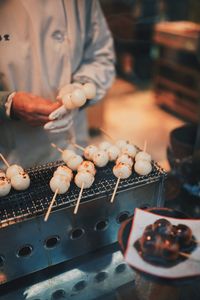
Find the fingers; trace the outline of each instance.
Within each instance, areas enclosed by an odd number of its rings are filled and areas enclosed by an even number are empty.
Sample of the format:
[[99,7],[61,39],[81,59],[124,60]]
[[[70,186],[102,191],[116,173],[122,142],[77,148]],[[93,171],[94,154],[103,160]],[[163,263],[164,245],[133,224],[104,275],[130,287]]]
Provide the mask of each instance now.
[[49,120],[48,116],[44,116],[40,114],[25,114],[24,112],[20,114],[20,120],[24,121],[25,122],[32,126],[42,126],[49,121]]
[[52,130],[49,132],[54,133],[60,133],[66,131],[68,131],[71,127],[73,125],[73,121],[71,121],[66,127],[58,129]]
[[42,124],[42,125],[48,122],[49,120],[48,116],[46,116],[39,114],[36,114],[32,115],[33,118],[34,119],[38,122]]
[[45,124],[44,127],[45,130],[49,130],[60,129],[64,127],[67,127],[70,122],[71,124],[72,120],[73,120],[71,115],[69,115],[69,116],[60,120],[51,121]]
[[61,106],[52,112],[49,116],[49,120],[61,119],[65,114],[66,116],[66,112],[67,112],[64,106],[63,105]]
[[55,110],[61,106],[63,104],[59,101],[53,102],[51,102],[48,100],[43,99],[40,101],[38,101],[38,105],[35,105],[33,111],[35,112],[33,113],[38,113],[44,115],[44,116],[48,116],[50,114]]

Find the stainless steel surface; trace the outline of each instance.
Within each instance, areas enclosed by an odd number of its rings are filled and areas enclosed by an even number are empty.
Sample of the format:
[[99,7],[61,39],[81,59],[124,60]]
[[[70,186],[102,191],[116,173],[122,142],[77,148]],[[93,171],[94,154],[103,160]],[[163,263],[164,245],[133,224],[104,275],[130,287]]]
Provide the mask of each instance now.
[[115,294],[116,289],[130,282],[134,283],[135,274],[125,263],[121,252],[115,250],[114,252],[102,253],[102,252],[89,256],[81,263],[79,259],[71,266],[69,270],[60,272],[59,274],[53,275],[48,275],[48,278],[43,277],[38,281],[32,279],[32,284],[28,283],[19,284],[18,281],[14,283],[11,288],[9,287],[1,293],[0,300],[20,300],[24,299],[29,300],[54,300],[65,299],[86,300],[95,299],[102,296],[106,297],[107,294],[113,293]]
[[44,215],[52,197],[52,192],[50,191],[48,183],[55,169],[60,163],[52,163],[52,164],[28,170],[31,178],[31,187],[25,192],[13,192],[7,197],[1,199],[0,206],[0,240],[6,242],[0,243],[0,269],[4,279],[1,283],[7,282],[11,280],[73,258],[87,253],[113,243],[117,241],[117,233],[121,222],[129,216],[133,214],[135,207],[152,206],[162,206],[162,190],[165,174],[163,170],[154,164],[152,173],[147,176],[138,177],[135,173],[129,179],[121,181],[114,203],[110,204],[110,198],[113,191],[116,180],[112,173],[112,164],[98,171],[94,185],[89,189],[84,191],[80,207],[77,216],[72,213],[78,196],[79,190],[74,183],[67,194],[58,196],[53,211],[50,216],[48,222],[44,222]]

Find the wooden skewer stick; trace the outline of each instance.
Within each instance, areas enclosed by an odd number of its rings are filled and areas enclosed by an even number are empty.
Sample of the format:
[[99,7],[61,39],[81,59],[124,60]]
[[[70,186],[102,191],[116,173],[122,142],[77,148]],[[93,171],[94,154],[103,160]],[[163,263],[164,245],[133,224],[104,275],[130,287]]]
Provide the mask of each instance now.
[[194,239],[191,240],[198,245],[200,245],[200,241],[198,241]]
[[63,150],[56,145],[57,144],[51,143],[51,146],[56,149],[60,152],[63,153]]
[[147,146],[147,140],[145,140],[143,150],[143,152],[146,152]]
[[115,187],[115,188],[112,195],[110,202],[113,203],[114,201],[115,195],[117,191],[117,190],[121,177],[118,177]]
[[10,165],[3,155],[0,153],[0,156],[4,163],[7,167],[7,169]]
[[191,256],[192,255],[184,252],[179,252],[179,255],[189,259],[196,260],[194,261],[200,262],[200,259],[195,258]]
[[115,142],[115,139],[108,133],[102,128],[99,129],[103,132],[101,133],[105,133],[103,134],[106,135],[111,141]]
[[77,214],[79,206],[83,191],[84,187],[84,183],[82,183],[81,189],[79,195],[76,205],[74,210],[74,214]]
[[56,197],[58,193],[59,189],[57,188],[55,192],[53,197],[49,206],[46,214],[44,219],[45,223],[48,219],[52,209],[52,207],[56,199]]
[[85,148],[75,143],[74,142],[73,146],[83,151],[85,150]]

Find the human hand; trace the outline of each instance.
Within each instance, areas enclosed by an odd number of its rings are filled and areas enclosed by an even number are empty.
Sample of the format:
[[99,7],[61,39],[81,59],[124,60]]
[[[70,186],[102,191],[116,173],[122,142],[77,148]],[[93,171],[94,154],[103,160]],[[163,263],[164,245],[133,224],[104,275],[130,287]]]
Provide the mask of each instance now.
[[58,133],[66,131],[70,129],[73,124],[73,118],[76,112],[76,110],[71,111],[65,110],[67,109],[63,106],[61,106],[49,115],[49,119],[50,121],[44,125],[44,129],[49,131],[52,133]]
[[74,116],[77,112],[77,108],[83,106],[87,99],[93,99],[96,95],[96,86],[92,83],[81,84],[79,83],[71,83],[73,84],[68,84],[63,87],[59,91],[57,98],[58,100],[62,101],[63,105],[54,111],[49,115],[49,122],[44,125],[44,129],[49,131],[53,133],[57,133],[69,130],[73,124],[73,120]]
[[44,124],[49,121],[49,114],[62,105],[60,101],[52,102],[51,100],[45,99],[39,96],[34,95],[30,93],[22,92],[16,92],[13,98],[12,107],[12,111],[14,115],[15,116],[21,120],[22,120],[33,126],[40,126]]

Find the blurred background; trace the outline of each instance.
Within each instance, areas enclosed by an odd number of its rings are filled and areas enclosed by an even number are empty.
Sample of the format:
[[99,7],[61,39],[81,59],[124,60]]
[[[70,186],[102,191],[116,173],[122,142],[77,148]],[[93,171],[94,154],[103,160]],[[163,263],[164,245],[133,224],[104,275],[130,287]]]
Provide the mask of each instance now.
[[113,138],[124,138],[131,141],[142,148],[147,139],[147,151],[151,153],[154,159],[162,165],[168,172],[171,168],[169,155],[173,156],[171,147],[171,136],[174,129],[187,125],[194,127],[191,132],[185,134],[184,129],[181,133],[181,139],[190,137],[189,144],[196,144],[196,133],[199,116],[199,101],[200,47],[200,0],[194,0],[112,0],[102,0],[100,1],[115,42],[117,77],[105,99],[95,106],[88,109],[89,124],[92,142],[103,138],[99,134],[99,128],[103,127]]

